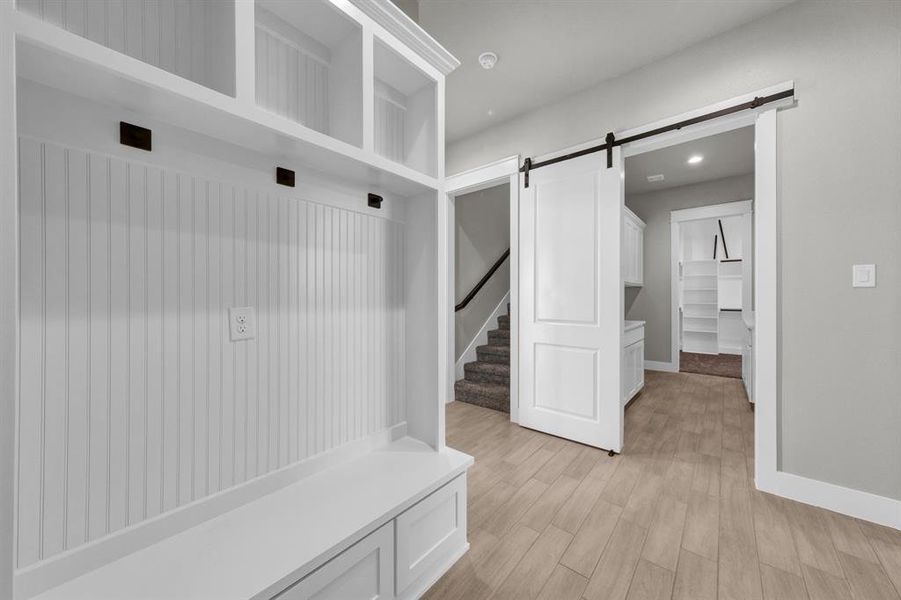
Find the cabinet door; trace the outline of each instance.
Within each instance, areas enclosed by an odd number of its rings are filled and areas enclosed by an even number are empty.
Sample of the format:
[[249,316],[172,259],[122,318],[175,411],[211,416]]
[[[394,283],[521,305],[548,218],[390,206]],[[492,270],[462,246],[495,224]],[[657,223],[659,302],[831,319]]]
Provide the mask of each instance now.
[[462,474],[397,517],[397,543],[396,566],[397,594],[399,598],[407,597],[417,590],[423,579],[436,572],[439,567],[466,546],[466,476]]
[[623,404],[627,403],[644,385],[643,353],[643,341],[638,341],[625,347],[623,353]]
[[277,596],[274,600],[386,600],[394,597],[393,575],[394,557],[394,524],[393,520],[358,542],[297,583]]
[[635,376],[634,377],[635,384],[631,394],[632,397],[639,392],[644,386],[644,369],[643,365],[644,361],[644,344],[643,340],[635,344],[634,359]]

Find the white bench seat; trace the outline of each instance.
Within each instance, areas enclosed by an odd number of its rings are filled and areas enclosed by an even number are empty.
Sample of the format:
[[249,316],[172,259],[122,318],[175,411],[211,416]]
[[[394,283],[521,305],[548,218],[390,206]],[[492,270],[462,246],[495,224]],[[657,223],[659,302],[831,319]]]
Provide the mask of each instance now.
[[120,559],[34,597],[41,600],[260,600],[272,597],[467,470],[473,459],[448,447],[440,452],[412,438],[403,438],[352,461],[340,464]]

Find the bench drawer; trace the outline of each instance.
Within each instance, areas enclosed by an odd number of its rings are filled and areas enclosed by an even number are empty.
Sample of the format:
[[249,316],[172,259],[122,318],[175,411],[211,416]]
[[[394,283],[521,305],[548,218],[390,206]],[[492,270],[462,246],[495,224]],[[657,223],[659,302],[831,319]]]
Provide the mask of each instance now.
[[394,597],[393,591],[394,539],[393,522],[389,522],[355,544],[277,596],[274,600],[387,600]]

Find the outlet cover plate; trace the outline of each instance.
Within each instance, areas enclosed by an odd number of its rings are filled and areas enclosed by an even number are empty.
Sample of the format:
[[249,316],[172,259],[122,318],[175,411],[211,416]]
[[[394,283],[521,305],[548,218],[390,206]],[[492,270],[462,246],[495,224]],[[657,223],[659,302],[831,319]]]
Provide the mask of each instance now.
[[255,311],[253,307],[232,307],[228,309],[229,315],[230,337],[231,341],[237,341],[255,339]]
[[876,287],[876,264],[861,264],[859,265],[853,265],[852,287]]

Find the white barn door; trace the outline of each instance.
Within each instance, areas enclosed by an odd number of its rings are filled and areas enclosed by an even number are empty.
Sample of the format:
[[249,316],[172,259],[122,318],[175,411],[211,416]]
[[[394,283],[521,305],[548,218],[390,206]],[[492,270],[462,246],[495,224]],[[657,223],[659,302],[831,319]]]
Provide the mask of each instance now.
[[621,342],[623,315],[623,292],[621,276],[621,251],[623,198],[622,159],[620,148],[614,149],[613,168],[606,168],[606,153],[600,152],[540,168],[530,173],[530,186],[520,188],[520,340],[519,344],[520,380],[519,422],[523,426],[596,447],[621,452],[623,441],[623,410],[621,400]]

